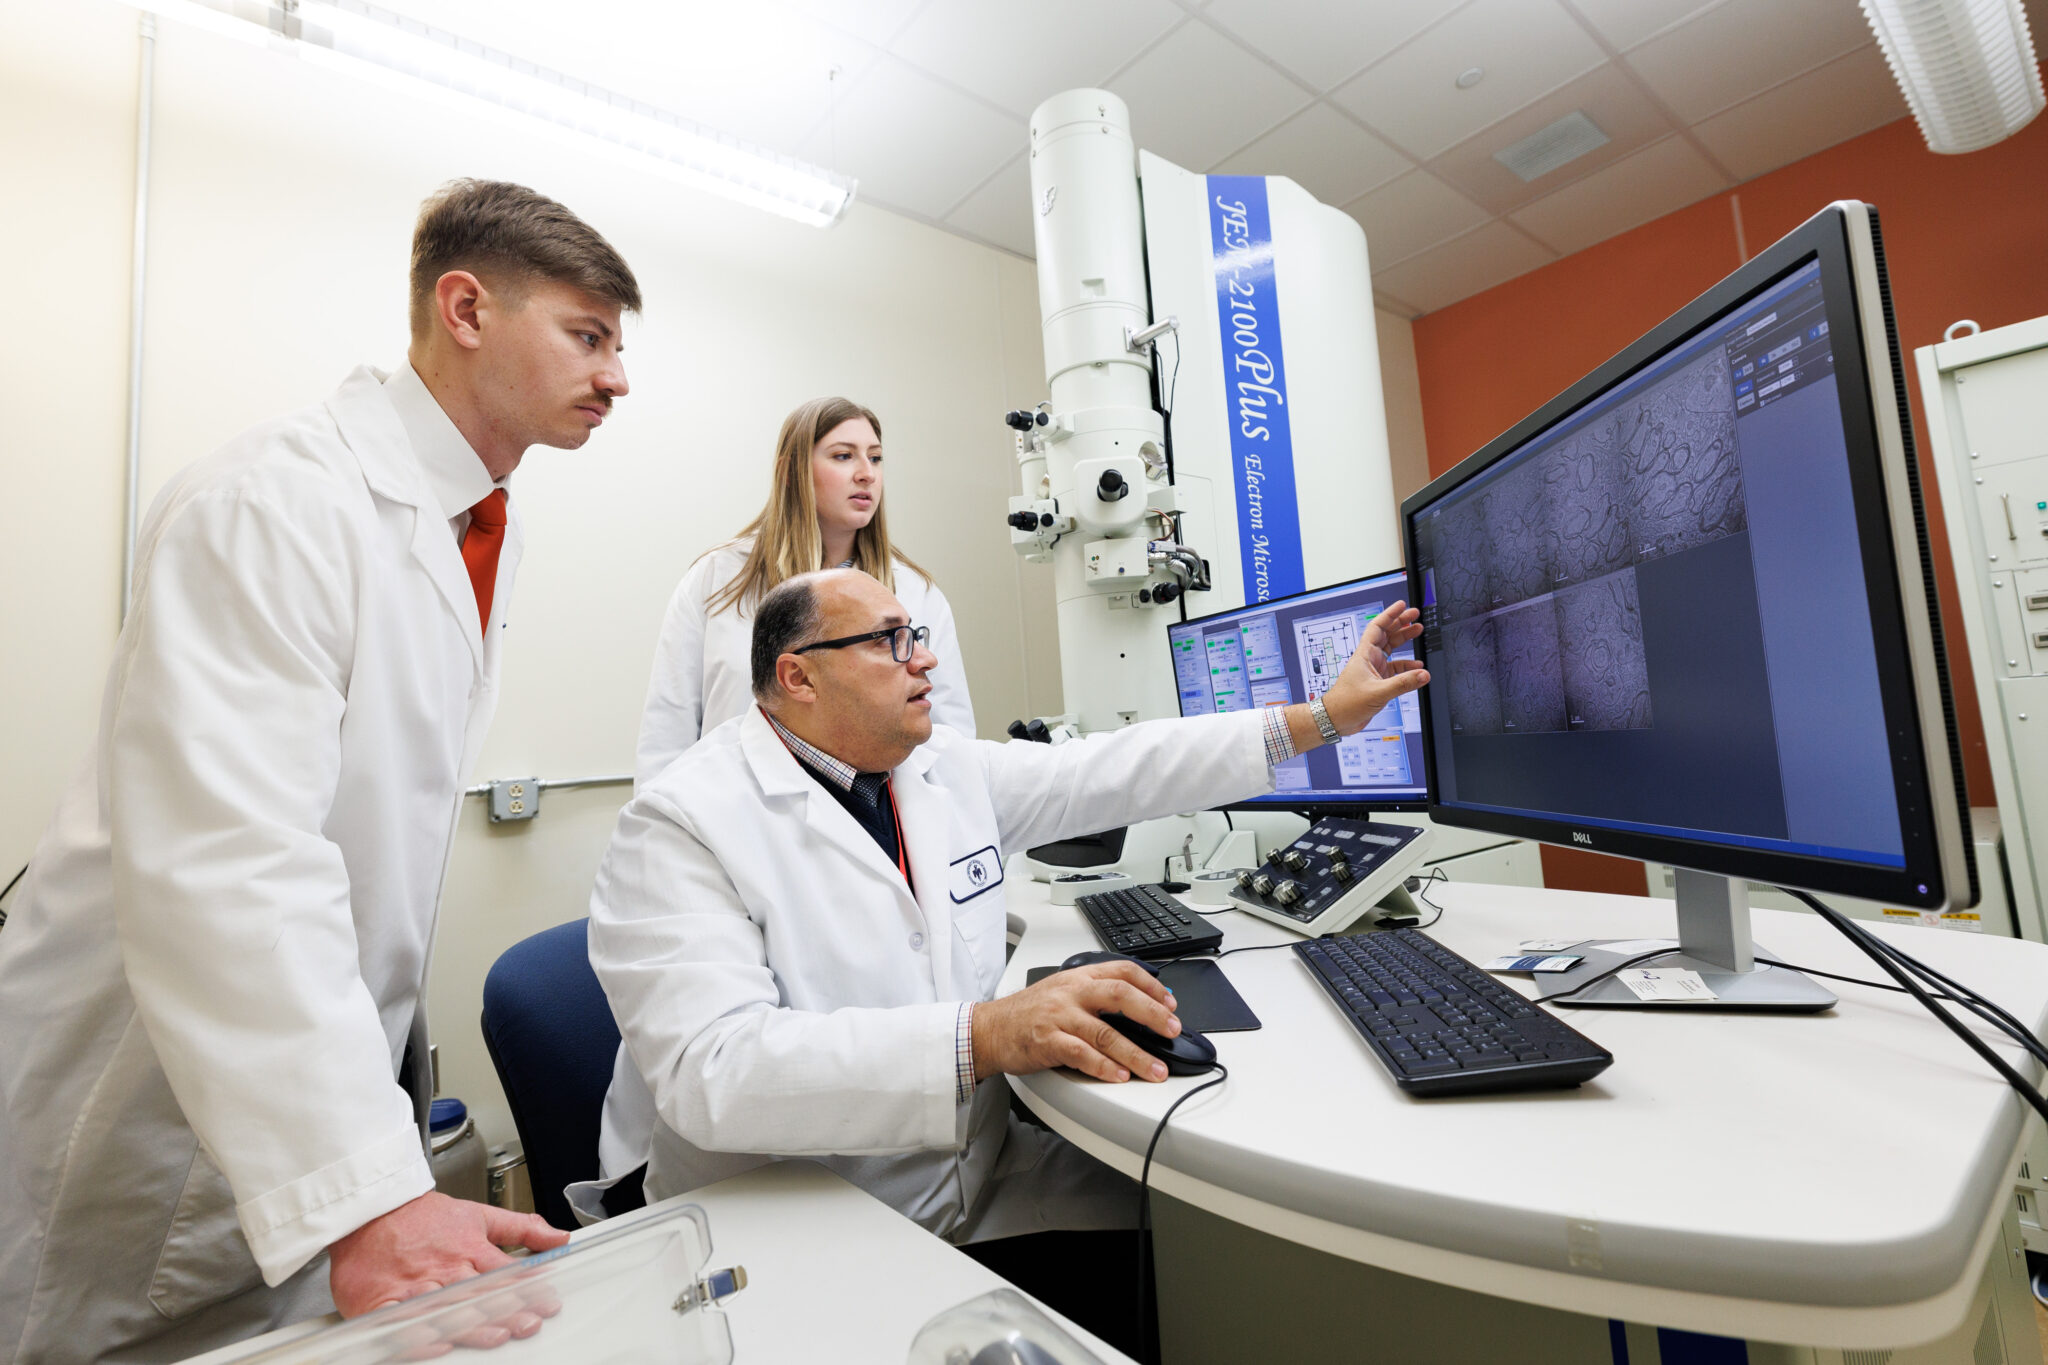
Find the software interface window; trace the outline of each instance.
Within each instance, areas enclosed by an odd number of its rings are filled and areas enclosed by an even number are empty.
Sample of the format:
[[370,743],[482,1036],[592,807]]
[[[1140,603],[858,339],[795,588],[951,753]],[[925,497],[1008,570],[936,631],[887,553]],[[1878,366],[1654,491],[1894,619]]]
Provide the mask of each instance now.
[[[1372,619],[1405,593],[1405,577],[1394,573],[1168,628],[1183,716],[1306,702],[1322,694],[1355,651]],[[1275,770],[1274,802],[1297,801],[1310,797],[1420,799],[1424,789],[1419,708],[1411,695],[1380,712],[1367,728],[1335,745],[1296,757]],[[1412,657],[1412,649],[1402,648],[1396,657]]]
[[[1433,722],[1449,730],[1451,761],[1440,774],[1443,801],[1506,812],[1549,812],[1621,829],[1705,833],[1726,842],[1903,866],[1889,755],[1866,737],[1885,732],[1867,597],[1850,497],[1848,458],[1818,264],[1782,279],[1416,516]],[[1659,779],[1674,770],[1710,779],[1676,785]]]

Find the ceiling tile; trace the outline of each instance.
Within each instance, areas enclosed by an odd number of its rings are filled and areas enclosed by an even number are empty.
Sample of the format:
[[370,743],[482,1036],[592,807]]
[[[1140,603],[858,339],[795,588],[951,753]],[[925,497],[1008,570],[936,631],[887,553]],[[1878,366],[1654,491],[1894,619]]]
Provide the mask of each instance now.
[[1512,220],[1553,250],[1567,255],[1729,187],[1729,182],[1684,137],[1673,135],[1551,194],[1511,215]]
[[803,148],[806,158],[860,179],[859,195],[932,218],[940,217],[1026,144],[1028,135],[1024,120],[1000,113],[937,82],[914,67],[886,55],[843,99]]
[[1426,314],[1550,262],[1556,255],[1503,221],[1494,221],[1460,238],[1384,271],[1375,270],[1375,286],[1409,302]]
[[1099,85],[1186,15],[1168,0],[1119,0],[1112,5],[1083,0],[1037,0],[1021,5],[1001,0],[943,0],[922,10],[891,43],[890,50],[907,61],[1026,117],[1045,99],[1064,90]]
[[1228,173],[1287,176],[1327,204],[1344,204],[1414,168],[1411,160],[1330,107],[1318,102],[1213,168]]
[[1619,51],[1625,51],[1667,27],[1705,9],[1720,0],[1568,0],[1578,12],[1610,46]]
[[1324,0],[1211,0],[1203,18],[1225,28],[1320,91],[1329,89],[1383,56],[1456,7],[1462,0],[1350,0],[1336,5]]
[[[1428,163],[1427,168],[1492,213],[1505,212],[1619,160],[1674,129],[1669,120],[1627,75],[1608,63],[1532,103]],[[1574,111],[1582,111],[1611,141],[1532,182],[1526,182],[1494,158],[1494,153],[1542,129]]]
[[1029,160],[1021,150],[1014,160],[945,217],[945,224],[1028,257],[1035,256],[1034,226],[1032,217]]
[[1376,287],[1373,294],[1376,309],[1390,313],[1405,319],[1412,320],[1420,315],[1419,310]]
[[1623,59],[1647,82],[1653,93],[1686,122],[1695,122],[1860,46],[1874,43],[1872,33],[1859,8],[1842,0],[1729,0],[1637,47]]
[[[788,8],[879,46],[888,44],[905,26],[907,21],[925,4],[947,4],[952,0],[782,0]],[[732,8],[746,7],[725,5]]]
[[[1476,0],[1336,90],[1331,97],[1395,144],[1421,159],[1433,157],[1543,94],[1602,63],[1606,57],[1586,31],[1553,0]],[[1475,65],[1485,70],[1485,77],[1469,91],[1455,88],[1458,74]]]
[[1109,88],[1128,103],[1138,146],[1194,171],[1204,171],[1310,102],[1306,91],[1205,24],[1189,21],[1110,82]]
[[1908,107],[1878,49],[1872,44],[1696,125],[1695,134],[1738,179],[1745,180],[1909,114]]
[[1365,228],[1370,259],[1376,272],[1383,263],[1392,263],[1426,250],[1487,220],[1486,212],[1426,172],[1417,169],[1343,207]]

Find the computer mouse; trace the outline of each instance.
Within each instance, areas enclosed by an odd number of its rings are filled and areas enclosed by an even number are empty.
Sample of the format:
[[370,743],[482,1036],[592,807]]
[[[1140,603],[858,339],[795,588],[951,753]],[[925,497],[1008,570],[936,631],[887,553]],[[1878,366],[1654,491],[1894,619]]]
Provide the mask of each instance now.
[[973,1355],[969,1365],[1060,1365],[1059,1360],[1048,1351],[1015,1332],[1002,1340],[985,1345]]
[[1072,955],[1061,964],[1060,971],[1098,963],[1121,961],[1133,963],[1156,977],[1160,971],[1156,965],[1124,954],[1102,950],[1093,950]]
[[1104,1014],[1103,1020],[1147,1053],[1163,1062],[1170,1076],[1188,1076],[1204,1074],[1217,1066],[1217,1053],[1214,1044],[1204,1035],[1186,1028],[1176,1036],[1169,1038],[1121,1014]]

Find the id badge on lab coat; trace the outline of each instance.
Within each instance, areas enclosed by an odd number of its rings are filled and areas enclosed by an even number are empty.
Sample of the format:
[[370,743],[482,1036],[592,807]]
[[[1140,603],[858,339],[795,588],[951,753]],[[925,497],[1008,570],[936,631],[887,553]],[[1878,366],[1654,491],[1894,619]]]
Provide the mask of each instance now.
[[973,899],[1000,885],[1003,879],[1002,863],[995,845],[989,845],[949,864],[949,895],[956,905]]

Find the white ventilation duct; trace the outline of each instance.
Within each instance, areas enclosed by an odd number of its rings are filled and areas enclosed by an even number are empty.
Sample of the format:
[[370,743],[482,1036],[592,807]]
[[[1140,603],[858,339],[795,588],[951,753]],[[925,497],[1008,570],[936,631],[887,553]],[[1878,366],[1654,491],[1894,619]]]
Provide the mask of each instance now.
[[1861,5],[1931,151],[1948,155],[1988,147],[2026,126],[2047,104],[2021,0],[1861,0]]

